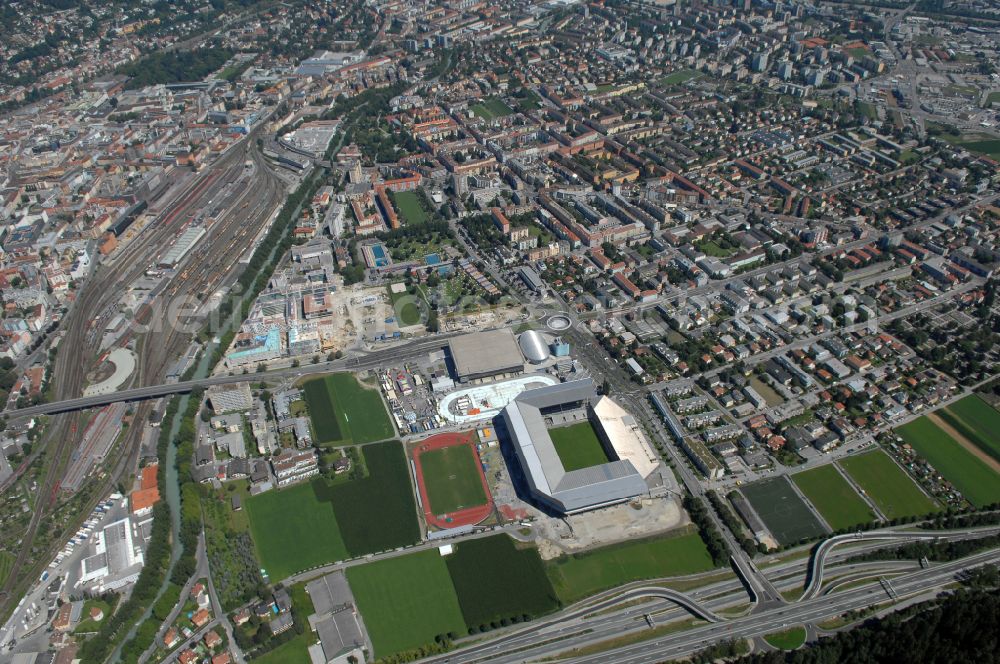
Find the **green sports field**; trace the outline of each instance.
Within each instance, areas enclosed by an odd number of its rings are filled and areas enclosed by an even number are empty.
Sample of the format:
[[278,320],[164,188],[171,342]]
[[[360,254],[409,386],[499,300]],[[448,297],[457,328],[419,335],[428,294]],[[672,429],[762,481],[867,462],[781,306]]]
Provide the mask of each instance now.
[[250,497],[245,502],[253,538],[261,564],[271,579],[277,582],[301,570],[347,558],[348,553],[340,532],[332,505],[318,497],[311,482],[306,482],[280,490],[273,490]]
[[488,98],[479,103],[473,105],[469,108],[474,114],[483,119],[490,120],[512,114],[513,110],[500,99],[494,97]]
[[712,559],[699,535],[693,531],[685,533],[618,544],[578,554],[562,556],[547,563],[547,571],[557,595],[565,603],[572,603],[595,593],[636,580],[693,574],[713,569]]
[[436,636],[451,633],[465,635],[466,627],[445,559],[434,549],[350,568],[345,573],[373,643],[375,657],[381,657],[434,642]]
[[796,485],[834,530],[839,530],[864,523],[869,523],[875,519],[874,513],[843,476],[839,473],[834,465],[828,464],[820,467],[795,474],[792,478]]
[[549,433],[561,462],[567,472],[606,463],[610,461],[590,422],[585,421],[573,425],[551,429]]
[[867,494],[886,518],[891,519],[907,516],[924,515],[938,510],[937,504],[923,493],[909,476],[890,458],[880,449],[860,455],[845,458],[837,462]]
[[437,449],[422,453],[419,457],[431,510],[435,514],[440,515],[456,511],[460,509],[483,505],[488,501],[477,466],[478,462],[475,453],[470,445],[462,444]]
[[407,225],[416,224],[424,224],[430,221],[430,217],[424,208],[422,198],[420,193],[415,191],[407,191],[394,193],[394,201],[399,213]]
[[485,538],[464,541],[456,545],[454,553],[446,557],[447,565],[466,624],[471,627],[485,626],[504,619],[536,617],[554,610],[558,607],[559,601],[545,573],[545,568],[535,547],[518,548],[513,539],[502,534]]
[[1000,460],[1000,412],[977,395],[970,395],[938,411],[938,415],[974,444],[995,459]]
[[941,475],[947,479],[974,505],[982,506],[1000,502],[1000,476],[983,461],[964,448],[948,434],[926,417],[921,417],[897,429],[896,432],[936,469]]
[[786,545],[823,535],[826,531],[806,505],[799,497],[784,476],[743,486],[740,490],[780,545]]
[[352,373],[336,373],[306,381],[303,388],[317,443],[321,445],[327,444],[340,445],[361,444],[390,438],[395,434],[378,390],[362,387]]
[[694,78],[700,77],[701,73],[695,70],[687,69],[683,69],[669,74],[659,80],[660,85],[675,85],[683,83]]

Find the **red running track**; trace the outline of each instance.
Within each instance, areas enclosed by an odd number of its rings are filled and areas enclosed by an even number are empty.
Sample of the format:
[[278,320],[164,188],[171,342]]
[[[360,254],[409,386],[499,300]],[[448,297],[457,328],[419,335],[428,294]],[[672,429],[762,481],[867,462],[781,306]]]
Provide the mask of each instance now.
[[[477,452],[475,448],[473,431],[462,433],[444,433],[435,435],[419,443],[413,454],[418,489],[420,493],[425,518],[428,524],[440,529],[447,529],[480,523],[492,513],[494,505],[490,490]],[[434,514],[431,509],[427,490],[424,480],[421,458],[423,453],[434,450],[455,445],[469,445],[472,451],[487,500],[484,505],[471,507],[444,514]]]

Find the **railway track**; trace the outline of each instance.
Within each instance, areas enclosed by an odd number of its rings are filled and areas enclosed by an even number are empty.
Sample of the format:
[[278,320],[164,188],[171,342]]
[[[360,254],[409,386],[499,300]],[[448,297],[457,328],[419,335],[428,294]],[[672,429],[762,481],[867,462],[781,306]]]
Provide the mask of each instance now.
[[[254,223],[247,223],[240,213],[252,208],[233,206],[213,226],[201,244],[209,249],[186,276],[173,275],[174,282],[156,298],[163,313],[171,300],[180,294],[212,293],[226,283],[238,265],[234,257],[245,252],[274,207],[282,202],[282,185],[255,149],[252,132],[241,147],[233,149],[162,211],[154,226],[146,229],[118,252],[113,261],[100,267],[83,288],[64,320],[64,332],[56,359],[54,395],[57,400],[81,395],[87,373],[98,355],[102,329],[115,314],[123,289],[140,277],[154,259],[169,247],[198,210],[209,207],[206,197],[230,190],[239,180],[248,157],[254,161],[260,182],[251,184],[236,195],[240,202],[247,198],[256,199]],[[39,495],[44,497],[26,529],[18,556],[0,594],[4,612],[8,611],[17,589],[31,579],[21,572],[29,560],[40,524],[58,502],[60,482],[87,421],[89,413],[68,413],[52,417],[43,444],[48,464],[40,484]],[[162,379],[169,362],[183,351],[192,335],[168,324],[161,329],[136,334],[141,352],[134,380]],[[129,428],[116,461],[97,495],[103,495],[138,463],[143,426]],[[149,401],[137,406],[133,420],[145,422],[153,407]],[[210,251],[221,239],[229,241],[229,251]]]

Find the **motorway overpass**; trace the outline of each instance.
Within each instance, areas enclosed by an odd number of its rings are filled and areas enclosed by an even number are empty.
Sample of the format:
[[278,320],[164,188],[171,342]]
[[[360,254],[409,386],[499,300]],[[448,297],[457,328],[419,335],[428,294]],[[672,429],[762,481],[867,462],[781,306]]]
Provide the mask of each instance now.
[[138,401],[191,392],[195,388],[251,381],[272,381],[339,370],[359,370],[375,368],[384,364],[412,359],[445,347],[448,339],[458,333],[444,333],[427,340],[402,344],[357,356],[296,367],[291,367],[256,373],[212,376],[201,379],[175,382],[121,390],[112,393],[81,397],[16,409],[8,409],[2,413],[9,418],[31,417],[39,415],[60,413],[102,406],[123,401]]

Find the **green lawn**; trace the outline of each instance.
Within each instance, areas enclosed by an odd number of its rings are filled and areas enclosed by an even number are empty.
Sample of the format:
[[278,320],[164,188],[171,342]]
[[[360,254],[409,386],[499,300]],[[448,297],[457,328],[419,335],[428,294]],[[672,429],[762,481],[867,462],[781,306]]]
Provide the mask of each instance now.
[[774,406],[782,404],[784,400],[778,392],[767,383],[757,376],[750,377],[750,384],[757,393],[764,398],[768,406]]
[[244,504],[250,520],[251,531],[259,559],[270,578],[276,582],[302,570],[347,558],[348,551],[341,536],[334,510],[330,502],[320,499],[311,481],[278,490],[273,490],[248,498]]
[[926,417],[921,417],[895,430],[895,431],[935,468],[944,477],[948,480],[974,505],[979,506],[1000,502],[1000,476],[984,462],[968,451]]
[[491,97],[471,106],[470,109],[475,115],[486,120],[490,120],[512,114],[513,110],[505,103],[501,100],[495,97]]
[[782,545],[788,545],[804,539],[811,539],[825,534],[825,530],[818,520],[796,493],[783,476],[749,484],[740,489],[778,543]]
[[995,91],[990,93],[987,97],[987,106],[1000,105],[1000,91]]
[[[74,633],[78,634],[82,634],[98,632],[103,624],[111,617],[111,606],[105,601],[98,599],[90,599],[85,602],[81,614],[81,620],[74,629]],[[103,611],[105,617],[100,621],[94,621],[89,618],[91,608],[98,607]]]
[[948,406],[937,413],[940,417],[957,430],[971,442],[994,458],[1000,460],[1000,413],[989,404],[977,395],[970,395]]
[[[283,664],[287,662],[310,662],[308,648],[318,640],[316,636],[305,623],[305,630],[290,640],[271,651],[253,660],[257,663],[272,664]],[[307,622],[307,617],[314,612],[314,607],[311,599],[304,589],[305,583],[300,583],[292,586],[289,590],[293,606],[303,622]]]
[[858,108],[861,114],[865,117],[871,120],[874,120],[878,118],[877,111],[875,105],[867,102],[858,102]]
[[11,570],[16,559],[16,556],[12,553],[5,551],[0,551],[0,585],[5,581]]
[[304,393],[318,444],[350,445],[367,443],[390,438],[395,434],[379,392],[375,389],[370,389],[362,386],[353,374],[342,372],[308,380],[304,384]]
[[736,249],[723,248],[718,243],[713,240],[709,240],[698,243],[696,246],[699,250],[712,257],[721,258],[725,258],[730,256],[736,252]]
[[419,455],[431,510],[435,514],[446,514],[460,509],[482,505],[488,501],[477,466],[479,462],[471,445],[461,444],[429,451]]
[[662,85],[675,85],[683,83],[694,78],[700,77],[701,73],[695,70],[687,69],[674,72],[663,77],[658,81]]
[[687,533],[618,544],[578,554],[563,556],[547,563],[547,571],[558,597],[566,604],[574,602],[598,592],[636,580],[684,575],[707,571],[713,569],[712,559],[699,535],[693,531]]
[[804,627],[799,626],[783,631],[769,634],[764,637],[768,644],[775,648],[782,650],[793,650],[802,646],[805,642],[807,634]]
[[558,608],[559,601],[546,574],[545,568],[535,546],[519,548],[509,536],[501,534],[485,538],[464,541],[456,546],[454,553],[446,557],[446,562],[466,624],[470,627],[485,626],[504,619],[520,619],[537,617]]
[[394,203],[405,224],[424,224],[430,221],[430,217],[424,207],[424,203],[422,199],[422,194],[416,191],[394,192]]
[[407,291],[400,293],[392,293],[391,289],[389,292],[394,313],[401,325],[405,326],[418,324],[422,322],[422,312],[427,309],[426,298],[423,290],[424,286],[418,286],[416,292],[412,294]]
[[800,490],[816,508],[834,531],[873,521],[875,516],[869,507],[839,472],[832,463],[821,467],[794,474],[792,479]]
[[452,632],[458,635],[466,634],[466,627],[445,560],[436,549],[416,553],[350,568],[346,572],[348,581],[373,643],[375,657],[381,657],[434,642],[435,636]]
[[551,429],[549,433],[561,462],[567,472],[606,463],[610,460],[589,420],[568,426]]
[[890,458],[880,449],[860,455],[848,457],[838,462],[850,476],[867,494],[886,518],[891,519],[906,516],[922,515],[937,511],[938,505],[923,493],[909,476]]

